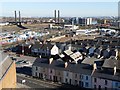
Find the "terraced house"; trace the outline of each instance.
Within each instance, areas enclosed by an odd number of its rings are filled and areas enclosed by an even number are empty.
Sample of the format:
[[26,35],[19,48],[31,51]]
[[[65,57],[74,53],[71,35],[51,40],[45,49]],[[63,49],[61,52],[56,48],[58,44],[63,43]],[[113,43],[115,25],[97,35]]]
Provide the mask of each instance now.
[[[48,59],[42,58],[37,58],[34,63],[32,67],[32,76],[38,78],[46,80],[48,80],[61,83],[73,85],[85,88],[97,89],[101,90],[104,89],[106,90],[111,89],[116,90],[120,90],[120,60],[115,57],[117,56],[109,56],[111,57],[107,59],[105,58],[95,58],[94,56],[92,57],[86,57],[85,59],[81,60],[82,59],[77,60],[77,61],[71,58],[71,60],[67,60],[67,61],[64,60],[60,57],[59,59],[53,60],[53,58]],[[66,57],[70,56],[67,54],[68,56]],[[73,52],[70,55],[71,57],[71,55]],[[65,54],[62,56],[63,57]]]

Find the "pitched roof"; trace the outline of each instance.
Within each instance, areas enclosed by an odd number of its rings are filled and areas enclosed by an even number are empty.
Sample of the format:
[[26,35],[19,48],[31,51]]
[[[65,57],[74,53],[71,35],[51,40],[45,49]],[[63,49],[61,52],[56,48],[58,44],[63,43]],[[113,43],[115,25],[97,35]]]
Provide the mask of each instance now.
[[71,55],[70,56],[73,60],[78,61],[78,60],[83,58],[81,57],[82,55],[80,52],[76,52]]
[[101,72],[100,72],[96,70],[93,74],[92,76],[95,77],[99,78],[106,79],[114,81],[119,81],[120,83],[120,75],[112,75],[114,74],[110,75],[112,74],[108,74]]
[[69,71],[74,73],[78,73],[87,75],[91,75],[92,71],[91,69],[88,69],[84,68],[88,65],[82,64],[77,64],[69,63],[68,61],[68,65],[65,69],[64,64],[65,62],[61,60],[53,60],[51,64],[48,64],[48,59],[41,58],[37,58],[33,64],[33,66],[36,66],[46,68],[52,68],[56,70]]
[[120,69],[120,65],[119,67],[120,63],[120,61],[113,57],[110,58],[105,60],[105,61],[102,67],[107,68],[114,68],[116,66],[117,69]]
[[70,50],[67,50],[63,52],[68,55],[70,55],[74,53]]
[[0,52],[0,56],[3,58],[0,58],[0,73],[1,71],[0,76],[0,80],[1,80],[9,69],[9,68],[14,61],[8,56],[4,53],[2,52]]
[[81,62],[85,64],[93,65],[95,61],[104,61],[102,59],[98,59],[94,57],[88,57],[86,58]]
[[32,47],[32,48],[41,49],[47,49],[47,47],[50,51],[54,45],[47,43],[49,44],[45,44],[35,43]]

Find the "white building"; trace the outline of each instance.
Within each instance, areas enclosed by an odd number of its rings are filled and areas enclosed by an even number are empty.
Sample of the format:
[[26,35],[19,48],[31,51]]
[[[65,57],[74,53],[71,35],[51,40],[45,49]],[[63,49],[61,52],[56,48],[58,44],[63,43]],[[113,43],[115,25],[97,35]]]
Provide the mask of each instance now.
[[86,18],[86,25],[91,25],[92,23],[92,18]]
[[64,25],[65,30],[66,29],[68,29],[73,30],[71,29],[75,30],[79,29],[79,26],[73,25]]

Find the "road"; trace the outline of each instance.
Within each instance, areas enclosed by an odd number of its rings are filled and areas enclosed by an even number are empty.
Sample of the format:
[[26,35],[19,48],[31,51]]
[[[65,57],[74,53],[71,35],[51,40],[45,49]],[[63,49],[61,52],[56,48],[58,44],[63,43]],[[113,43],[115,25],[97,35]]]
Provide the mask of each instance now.
[[46,81],[48,82],[40,80],[38,78],[38,80],[34,78],[30,77],[26,77],[22,75],[18,74],[17,75],[17,81],[18,83],[22,83],[22,80],[26,80],[25,81],[24,85],[28,86],[32,88],[56,88],[61,87],[61,85],[50,82]]

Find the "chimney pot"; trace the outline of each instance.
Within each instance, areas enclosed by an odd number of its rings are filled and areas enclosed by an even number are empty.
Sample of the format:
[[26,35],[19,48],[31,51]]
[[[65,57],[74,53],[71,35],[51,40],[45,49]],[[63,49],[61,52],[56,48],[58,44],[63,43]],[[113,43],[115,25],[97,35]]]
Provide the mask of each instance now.
[[68,64],[68,62],[65,62],[65,68],[67,68]]
[[41,58],[41,55],[39,55],[39,58]]
[[53,60],[53,58],[50,58],[49,60],[49,64],[51,64]]
[[93,65],[93,70],[96,70],[97,68],[97,66],[95,62]]
[[114,76],[116,73],[116,66],[114,66]]

